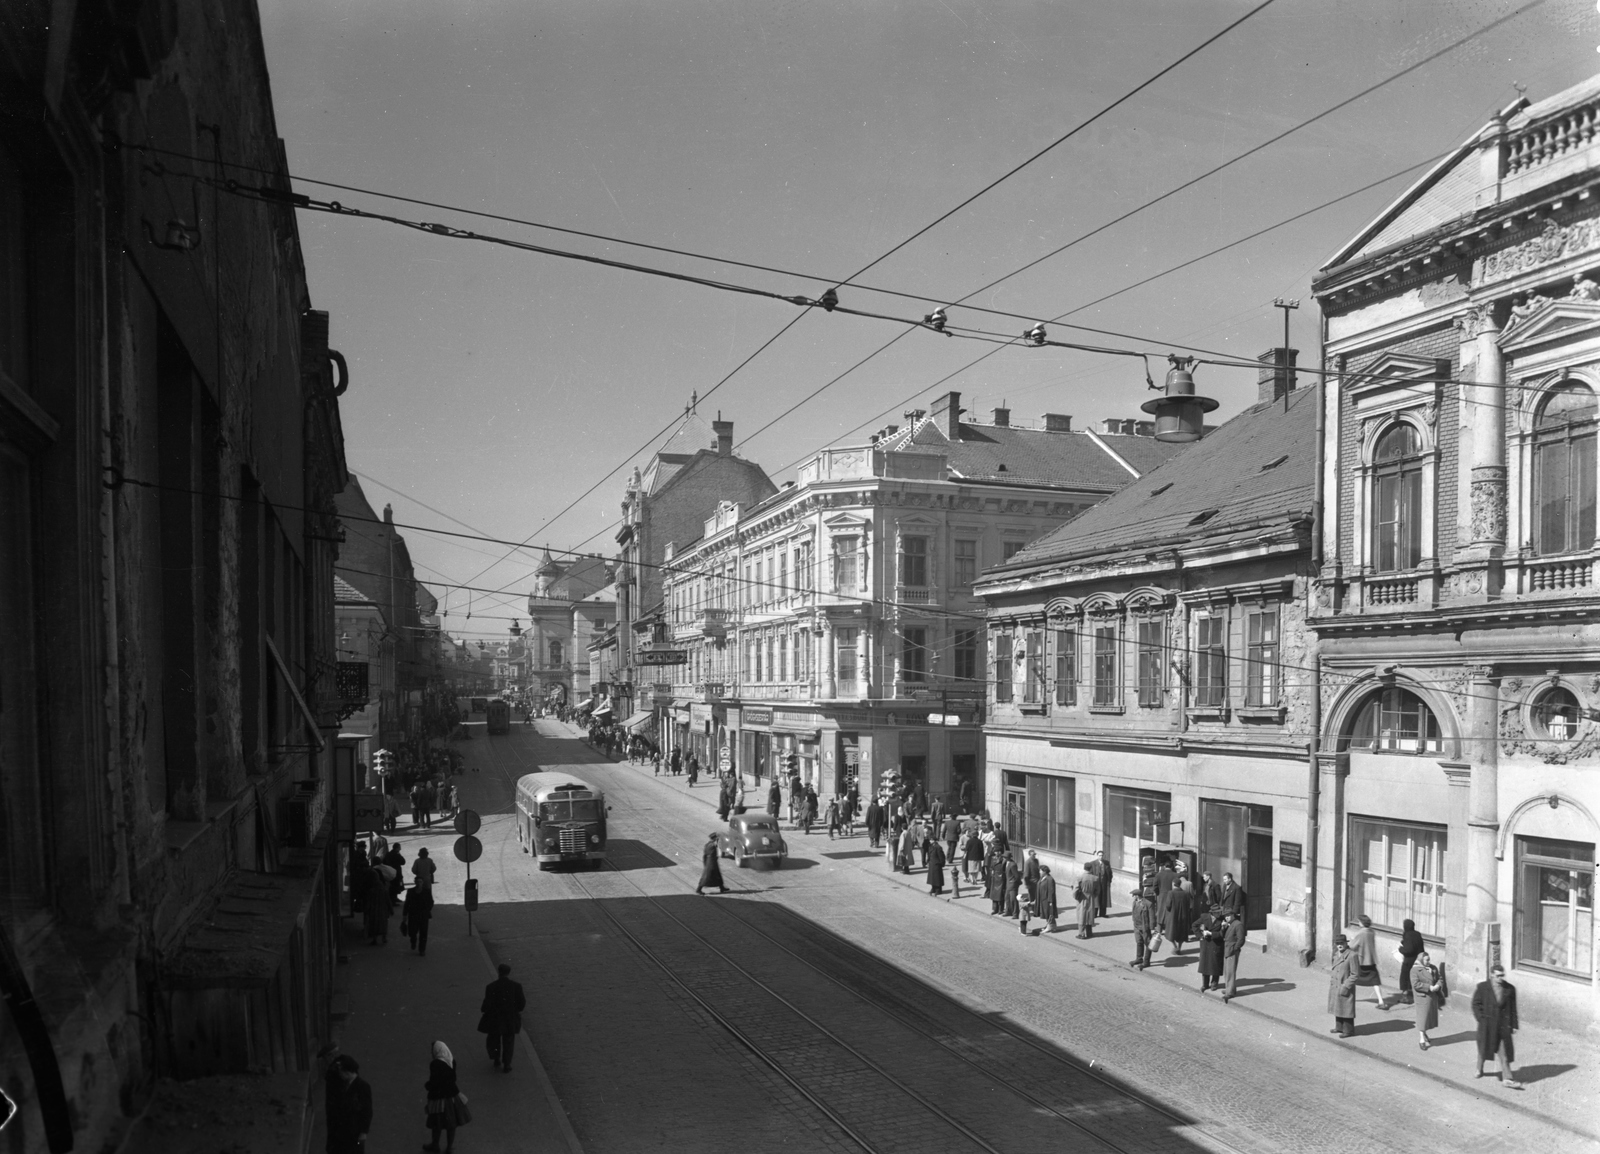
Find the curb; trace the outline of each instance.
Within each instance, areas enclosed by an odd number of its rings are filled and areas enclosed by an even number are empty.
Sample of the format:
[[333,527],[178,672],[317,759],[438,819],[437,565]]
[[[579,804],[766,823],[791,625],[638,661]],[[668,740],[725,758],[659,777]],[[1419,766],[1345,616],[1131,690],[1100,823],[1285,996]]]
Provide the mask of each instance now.
[[[529,1031],[525,1026],[522,1032],[529,1052],[535,1077],[557,1120],[561,1134],[570,1154],[586,1154],[550,1078]],[[475,932],[472,937],[483,959],[488,974],[493,978],[498,972],[481,935]]]
[[[1449,1077],[1383,1054],[1368,1050],[1358,1050],[1364,1057],[1420,1076],[1456,1091],[1478,1096],[1473,1088]],[[1298,1032],[1323,1044],[1347,1051],[1358,1048],[1340,1044],[1313,1028],[1235,1000],[1231,1005],[1263,1020]],[[1582,1138],[1592,1140],[1600,1138],[1600,1131],[1585,1130],[1507,1097],[1496,1100],[1505,1107]],[[1058,946],[1102,960],[1107,960],[1095,950],[1077,945],[1075,940],[1054,935],[1044,935]],[[902,876],[916,877],[916,875],[878,874],[858,867],[859,872],[904,889],[916,889],[911,882],[897,880]],[[951,899],[948,904],[974,915],[987,916],[977,907],[960,906]],[[1156,978],[1181,988],[1187,988],[1174,977],[1158,972]],[[613,765],[636,768],[624,760]],[[655,774],[640,774],[656,780]],[[694,793],[686,791],[686,796],[694,797]],[[700,799],[709,806],[711,802]]]

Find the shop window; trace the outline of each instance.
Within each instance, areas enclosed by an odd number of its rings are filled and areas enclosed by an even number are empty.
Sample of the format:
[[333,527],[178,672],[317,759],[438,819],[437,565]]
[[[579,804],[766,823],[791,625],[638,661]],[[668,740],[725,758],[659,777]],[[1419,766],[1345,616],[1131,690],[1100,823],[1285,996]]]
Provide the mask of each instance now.
[[1588,550],[1594,544],[1596,523],[1596,455],[1597,403],[1595,394],[1584,385],[1568,381],[1556,387],[1542,405],[1535,423],[1533,450],[1533,507],[1536,551],[1544,556]]
[[1517,866],[1515,905],[1514,947],[1517,963],[1546,967],[1589,981],[1593,975],[1593,897],[1595,844],[1517,837],[1516,842]]
[[927,676],[927,629],[919,627],[902,629],[903,648],[902,653],[902,677],[904,681],[918,682],[925,681]]
[[1445,861],[1448,835],[1443,827],[1404,824],[1352,817],[1350,823],[1351,920],[1365,914],[1377,924],[1398,932],[1407,918],[1413,920],[1419,932],[1434,937],[1444,933]]
[[960,630],[956,632],[953,650],[953,671],[955,681],[970,685],[978,681],[978,634],[976,630]]
[[1075,855],[1075,779],[1055,776],[1007,771],[1006,776],[1006,831],[1011,841],[1028,847],[1071,855]]
[[1194,691],[1195,706],[1203,708],[1221,708],[1227,703],[1227,617],[1218,613],[1195,618]]
[[1057,705],[1076,705],[1077,657],[1077,633],[1072,630],[1057,630],[1056,635],[1056,676],[1055,699]]
[[1112,787],[1105,787],[1105,849],[1107,860],[1114,870],[1135,870],[1138,865],[1138,848],[1140,844],[1164,841],[1168,833],[1171,811],[1171,797],[1169,793]]
[[1544,692],[1536,699],[1531,712],[1533,729],[1536,736],[1548,740],[1567,740],[1576,736],[1578,722],[1581,715],[1580,706],[1575,696],[1566,688],[1554,687]]
[[1279,672],[1278,611],[1276,607],[1249,610],[1246,617],[1246,638],[1247,650],[1245,703],[1247,707],[1264,708],[1276,705],[1280,697]]
[[928,583],[928,538],[919,536],[901,537],[900,570],[900,584],[904,586],[925,587]]
[[1095,627],[1093,634],[1094,656],[1093,678],[1094,694],[1093,705],[1101,707],[1113,707],[1119,705],[1121,701],[1117,649],[1117,629],[1115,625],[1102,625]]
[[1389,687],[1372,695],[1357,714],[1349,748],[1379,752],[1406,753],[1439,753],[1441,748],[1440,732],[1437,720],[1425,703],[1414,693],[1399,687]]
[[1373,460],[1373,563],[1377,573],[1411,569],[1420,562],[1422,547],[1422,498],[1423,460],[1417,432],[1409,423],[1399,422],[1383,433],[1376,445]]
[[1012,650],[1012,636],[1008,629],[996,632],[994,642],[995,698],[996,703],[1010,703],[1013,699]]
[[977,541],[973,539],[959,539],[954,542],[954,582],[957,587],[964,588],[970,587],[974,583],[977,573]]
[[849,593],[857,590],[859,579],[858,538],[850,536],[833,538],[834,562],[834,587],[836,592]]
[[1137,622],[1137,648],[1136,652],[1138,683],[1139,705],[1146,708],[1159,708],[1163,702],[1164,691],[1163,678],[1164,658],[1163,631],[1164,623],[1163,619],[1148,619]]

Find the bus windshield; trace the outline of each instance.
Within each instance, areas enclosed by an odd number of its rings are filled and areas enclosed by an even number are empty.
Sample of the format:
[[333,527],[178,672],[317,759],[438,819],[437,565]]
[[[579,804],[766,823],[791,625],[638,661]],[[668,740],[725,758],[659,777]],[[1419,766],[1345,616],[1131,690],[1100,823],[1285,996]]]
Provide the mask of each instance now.
[[573,801],[561,800],[543,802],[540,806],[541,818],[545,820],[594,822],[599,820],[599,802],[591,799]]

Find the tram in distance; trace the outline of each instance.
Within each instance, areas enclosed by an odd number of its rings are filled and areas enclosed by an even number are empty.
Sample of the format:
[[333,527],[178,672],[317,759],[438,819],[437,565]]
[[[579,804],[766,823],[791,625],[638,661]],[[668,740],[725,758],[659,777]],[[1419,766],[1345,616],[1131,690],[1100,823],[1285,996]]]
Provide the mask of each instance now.
[[511,707],[509,702],[501,698],[490,699],[486,704],[487,732],[491,735],[510,733]]
[[588,863],[591,868],[600,869],[606,855],[608,806],[603,792],[571,774],[558,772],[537,772],[521,776],[516,787],[517,830],[523,851],[533,854],[542,870],[559,863]]

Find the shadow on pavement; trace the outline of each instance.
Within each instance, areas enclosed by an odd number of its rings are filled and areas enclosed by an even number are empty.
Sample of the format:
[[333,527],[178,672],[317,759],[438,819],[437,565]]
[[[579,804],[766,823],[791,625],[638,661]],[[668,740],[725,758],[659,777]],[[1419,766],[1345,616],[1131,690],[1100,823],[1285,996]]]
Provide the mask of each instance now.
[[844,860],[877,857],[882,857],[884,853],[880,850],[863,849],[863,850],[828,852],[822,852],[820,856],[835,860]]
[[1516,1068],[1515,1075],[1518,1080],[1525,1083],[1530,1083],[1559,1076],[1576,1069],[1576,1065],[1570,1064],[1543,1064]]
[[611,837],[607,841],[607,859],[612,869],[623,872],[637,870],[668,868],[675,866],[677,862],[661,853],[646,843],[638,840]]

